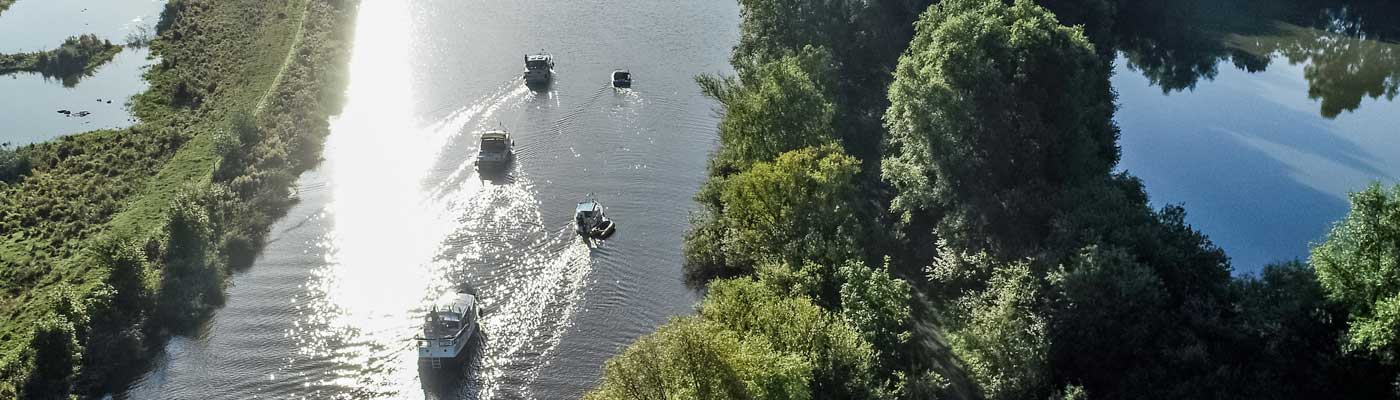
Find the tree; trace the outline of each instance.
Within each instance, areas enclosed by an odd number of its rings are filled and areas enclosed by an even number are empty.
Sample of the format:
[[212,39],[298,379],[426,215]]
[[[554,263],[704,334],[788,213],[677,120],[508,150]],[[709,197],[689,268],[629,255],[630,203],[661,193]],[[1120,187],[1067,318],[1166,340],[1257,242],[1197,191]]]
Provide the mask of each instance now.
[[1376,354],[1393,363],[1400,357],[1400,256],[1400,184],[1387,192],[1377,183],[1362,191],[1350,195],[1351,209],[1345,218],[1333,227],[1325,241],[1312,249],[1310,260],[1317,270],[1318,278],[1328,297],[1346,307],[1350,321],[1347,337],[1349,349]]
[[763,339],[744,337],[715,323],[694,317],[675,319],[659,328],[656,332],[638,340],[625,351],[606,363],[602,382],[598,388],[583,397],[589,400],[617,400],[799,399],[808,399],[810,395],[807,385],[810,369],[805,360],[793,355],[776,352]]
[[[858,182],[859,162],[834,145],[785,152],[772,162],[759,162],[750,169],[724,179],[711,181],[717,203],[707,220],[700,221],[701,225],[687,237],[687,274],[705,279],[750,273],[759,263],[774,262],[801,265],[808,261],[834,266],[859,254],[855,239],[860,229],[860,210],[854,207],[859,190]],[[708,252],[710,258],[692,257],[701,252]]]
[[837,315],[817,306],[804,296],[790,296],[777,292],[769,285],[751,278],[738,278],[711,282],[708,293],[699,308],[700,315],[708,321],[712,321],[732,330],[743,338],[761,338],[769,343],[776,352],[793,355],[809,363],[813,399],[826,399],[869,398],[882,396],[883,385],[874,378],[874,351],[856,330]]
[[850,206],[858,193],[856,176],[859,172],[859,162],[843,153],[839,147],[830,145],[784,153],[771,163],[762,163],[726,181],[721,193],[725,212],[719,222],[729,230],[723,244],[730,258],[740,265],[754,265],[763,261],[785,261],[796,265],[809,260],[832,264],[848,259],[857,252],[853,238],[859,226]]
[[983,253],[973,254],[946,250],[943,255],[929,270],[931,280],[955,286],[967,285],[965,279],[977,276],[987,276],[983,288],[966,290],[946,304],[950,309],[944,321],[950,350],[964,365],[968,373],[981,389],[986,399],[1006,399],[1043,398],[1048,394],[1045,389],[1048,380],[1047,355],[1049,348],[1046,320],[1037,309],[1041,294],[1040,283],[1033,274],[1029,262],[997,263]]
[[38,321],[35,325],[34,332],[29,344],[28,356],[33,364],[27,381],[24,385],[22,398],[31,399],[63,399],[68,398],[76,366],[80,360],[81,349],[77,341],[74,324],[61,315],[51,314]]
[[32,164],[26,154],[11,148],[11,144],[7,142],[5,143],[0,143],[0,184],[18,182],[20,178],[28,174],[32,168]]
[[[1051,295],[1055,298],[1049,332],[1055,347],[1050,353],[1050,364],[1056,373],[1077,382],[1090,392],[1110,398],[1133,398],[1138,397],[1171,398],[1166,388],[1181,383],[1170,379],[1168,374],[1181,368],[1160,352],[1183,351],[1179,338],[1186,336],[1174,325],[1167,294],[1162,282],[1149,267],[1133,260],[1132,255],[1120,249],[1092,247],[1083,250],[1070,265],[1054,272],[1049,280],[1052,284]],[[1156,395],[1146,392],[1149,387],[1164,392]]]
[[916,25],[917,33],[907,53],[901,58],[889,91],[890,106],[884,117],[889,136],[881,175],[897,190],[891,208],[908,222],[917,214],[934,217],[940,237],[966,248],[983,248],[986,237],[1013,251],[1029,248],[1044,237],[1064,189],[1104,179],[1118,160],[1117,128],[1113,121],[1114,99],[1108,80],[1109,73],[1079,29],[1061,26],[1052,14],[1027,0],[1018,0],[1011,6],[997,0],[949,0],[925,12]]
[[737,65],[738,77],[699,76],[696,80],[705,95],[715,99],[720,103],[724,116],[719,125],[721,149],[714,162],[723,164],[721,168],[711,170],[724,177],[727,171],[740,171],[757,162],[769,161],[784,152],[833,142],[837,136],[833,127],[834,111],[828,91],[830,55],[826,51],[808,47],[768,61]]
[[1393,380],[1397,375],[1397,366],[1382,365],[1368,354],[1348,354],[1344,349],[1347,321],[1346,308],[1329,300],[1312,267],[1305,263],[1293,261],[1267,265],[1258,277],[1249,276],[1235,281],[1240,310],[1238,325],[1232,330],[1239,334],[1236,355],[1244,376],[1232,383],[1237,393],[1272,399],[1362,398],[1377,399],[1395,397]]
[[911,337],[912,322],[910,305],[911,291],[909,283],[889,275],[888,259],[886,264],[876,268],[867,267],[863,262],[851,261],[841,265],[836,272],[841,282],[840,291],[840,304],[842,316],[861,333],[863,338],[876,349],[880,364],[888,373],[899,369],[900,363],[897,357]]

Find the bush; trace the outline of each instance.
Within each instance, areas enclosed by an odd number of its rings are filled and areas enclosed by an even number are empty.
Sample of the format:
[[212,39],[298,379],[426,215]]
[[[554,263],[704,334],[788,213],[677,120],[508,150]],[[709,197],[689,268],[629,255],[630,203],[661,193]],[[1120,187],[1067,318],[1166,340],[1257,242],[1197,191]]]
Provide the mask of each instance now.
[[675,399],[809,399],[811,394],[807,386],[811,378],[807,361],[795,355],[776,352],[765,340],[745,336],[703,319],[692,317],[673,320],[648,336],[639,339],[621,354],[606,362],[602,382],[599,387],[583,397],[588,400]]
[[13,149],[9,143],[0,143],[0,183],[15,183],[32,170],[32,164],[25,153]]
[[52,314],[41,319],[35,324],[32,338],[29,344],[29,355],[32,365],[28,380],[24,385],[22,399],[67,399],[71,388],[71,383],[81,356],[73,323],[58,315]]

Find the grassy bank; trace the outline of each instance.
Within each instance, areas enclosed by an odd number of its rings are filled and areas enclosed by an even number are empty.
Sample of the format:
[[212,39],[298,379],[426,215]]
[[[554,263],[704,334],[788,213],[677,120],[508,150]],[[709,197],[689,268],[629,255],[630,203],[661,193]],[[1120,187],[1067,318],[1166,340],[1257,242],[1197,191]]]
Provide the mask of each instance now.
[[70,37],[56,49],[42,52],[11,54],[0,54],[0,75],[10,74],[18,72],[33,72],[40,73],[47,77],[61,77],[66,83],[79,77],[92,74],[98,67],[112,59],[124,48],[90,34]]
[[16,0],[0,0],[0,13],[2,13],[8,9],[15,1]]
[[287,194],[296,176],[316,163],[327,128],[326,118],[338,111],[355,2],[334,0],[229,1],[173,0],[163,12],[151,50],[161,60],[145,75],[151,87],[133,99],[133,111],[143,122],[131,128],[74,135],[13,150],[12,156],[28,166],[17,173],[0,174],[0,313],[7,321],[0,329],[0,398],[33,398],[99,395],[140,372],[138,366],[169,334],[189,329],[221,303],[223,278],[230,269],[249,264],[269,225],[291,204]]

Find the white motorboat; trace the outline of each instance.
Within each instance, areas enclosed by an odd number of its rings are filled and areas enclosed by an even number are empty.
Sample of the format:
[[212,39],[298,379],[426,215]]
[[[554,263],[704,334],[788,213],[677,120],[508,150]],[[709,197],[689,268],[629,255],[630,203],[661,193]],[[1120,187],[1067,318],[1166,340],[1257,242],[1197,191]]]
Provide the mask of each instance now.
[[460,292],[443,304],[434,307],[425,315],[422,336],[416,337],[419,362],[421,367],[435,370],[460,366],[465,357],[467,347],[478,330],[479,312],[475,296],[464,292]]

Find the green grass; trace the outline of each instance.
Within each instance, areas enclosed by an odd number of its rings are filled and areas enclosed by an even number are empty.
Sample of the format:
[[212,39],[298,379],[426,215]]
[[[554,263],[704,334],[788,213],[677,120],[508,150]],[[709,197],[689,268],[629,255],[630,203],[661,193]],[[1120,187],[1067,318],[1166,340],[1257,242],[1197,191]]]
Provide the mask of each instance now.
[[[19,180],[0,182],[0,315],[6,322],[0,325],[0,399],[23,393],[40,350],[29,349],[35,323],[54,312],[51,297],[72,292],[89,299],[100,297],[94,288],[119,286],[110,270],[92,251],[110,240],[146,243],[146,283],[125,289],[146,298],[157,298],[161,276],[170,269],[160,237],[175,206],[193,188],[228,187],[235,178],[254,182],[249,195],[207,204],[215,233],[203,246],[214,250],[203,270],[222,271],[228,267],[227,242],[259,241],[283,204],[292,179],[264,179],[266,175],[294,176],[314,164],[315,157],[303,157],[307,162],[286,162],[274,154],[319,153],[328,110],[323,102],[340,91],[337,66],[345,63],[345,34],[355,3],[330,0],[173,0],[168,6],[151,52],[162,60],[145,74],[151,88],[133,99],[133,112],[143,121],[128,129],[90,132],[19,148],[18,154],[32,161],[33,169]],[[260,136],[236,153],[238,168],[219,179],[214,170],[231,155],[216,152],[216,140],[227,133],[233,116],[251,114],[259,123]],[[179,321],[146,320],[156,310],[120,310],[135,316],[125,323],[148,332],[166,332]],[[104,378],[115,372],[89,369],[78,372],[77,380]],[[88,320],[80,317],[74,324],[84,329]],[[285,121],[301,121],[301,125],[287,125]],[[221,272],[201,279],[218,279]],[[116,370],[120,365],[99,365]]]
[[0,14],[4,14],[2,13],[7,10],[16,0],[0,0]]

